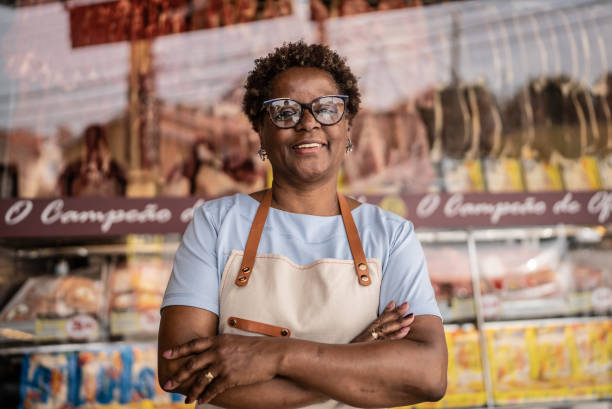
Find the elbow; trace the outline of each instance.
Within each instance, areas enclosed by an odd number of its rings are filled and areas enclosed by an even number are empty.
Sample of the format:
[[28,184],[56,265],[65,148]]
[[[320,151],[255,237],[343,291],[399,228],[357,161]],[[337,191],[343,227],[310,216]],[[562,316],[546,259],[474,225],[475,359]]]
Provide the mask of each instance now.
[[436,402],[441,400],[445,395],[447,387],[447,381],[446,372],[445,370],[443,376],[439,377],[435,382],[431,382],[427,387],[424,395],[425,401],[432,402]]
[[436,402],[441,400],[445,396],[447,388],[447,377],[446,360],[440,362],[436,365],[432,365],[429,370],[422,374],[418,385],[406,386],[406,394],[410,396],[411,404],[423,402]]
[[424,395],[425,401],[432,402],[440,401],[445,395],[447,388],[447,364],[446,353],[437,365],[434,367],[437,368],[428,374],[429,376],[424,377]]

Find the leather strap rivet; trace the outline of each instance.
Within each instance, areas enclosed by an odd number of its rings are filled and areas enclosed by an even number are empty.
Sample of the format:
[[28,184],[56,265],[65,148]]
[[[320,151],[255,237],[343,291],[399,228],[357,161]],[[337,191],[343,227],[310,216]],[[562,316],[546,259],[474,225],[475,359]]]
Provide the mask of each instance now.
[[283,336],[287,336],[289,332],[287,329],[282,329],[281,331],[281,335]]
[[241,277],[238,279],[238,281],[243,282],[245,282],[247,279],[247,277],[243,277],[245,276]]
[[234,319],[230,319],[229,323],[232,327],[236,326],[236,320]]
[[358,266],[359,270],[364,271],[368,268],[367,267],[364,263],[360,263]]
[[244,267],[243,269],[242,267],[242,272],[246,273],[250,271],[250,268],[248,267]]
[[369,277],[366,275],[361,275],[361,277],[360,277],[363,282],[367,282],[369,281]]

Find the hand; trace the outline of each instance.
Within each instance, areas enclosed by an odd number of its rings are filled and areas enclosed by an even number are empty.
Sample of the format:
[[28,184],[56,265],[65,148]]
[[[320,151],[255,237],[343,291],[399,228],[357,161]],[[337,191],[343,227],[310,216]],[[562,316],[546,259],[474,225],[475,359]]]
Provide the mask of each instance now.
[[278,340],[263,337],[232,335],[225,334],[211,337],[196,339],[163,352],[163,358],[170,359],[188,358],[178,371],[174,373],[164,386],[165,390],[171,391],[181,385],[190,385],[185,402],[190,403],[197,399],[199,403],[206,403],[225,390],[242,385],[248,385],[269,380],[275,377],[280,359],[279,349],[277,344]]
[[370,342],[387,339],[402,339],[410,332],[410,326],[414,320],[414,314],[411,313],[404,317],[409,308],[409,304],[405,302],[399,306],[395,307],[395,302],[391,301],[386,307],[382,314],[375,320],[360,334],[351,341],[351,343]]

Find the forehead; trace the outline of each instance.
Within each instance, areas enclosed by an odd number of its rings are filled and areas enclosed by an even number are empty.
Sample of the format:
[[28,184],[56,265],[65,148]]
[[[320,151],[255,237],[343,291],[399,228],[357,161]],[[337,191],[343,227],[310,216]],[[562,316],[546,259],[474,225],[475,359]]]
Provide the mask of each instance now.
[[324,95],[338,94],[339,92],[337,85],[330,73],[322,69],[311,67],[293,67],[278,74],[272,81],[272,93],[271,98],[280,98],[284,97],[291,98],[304,102],[308,102],[317,97]]

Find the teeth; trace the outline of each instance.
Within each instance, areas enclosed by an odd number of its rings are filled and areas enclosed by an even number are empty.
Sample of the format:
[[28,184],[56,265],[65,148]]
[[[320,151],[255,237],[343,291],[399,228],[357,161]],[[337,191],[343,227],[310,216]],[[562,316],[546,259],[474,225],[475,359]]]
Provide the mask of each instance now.
[[309,148],[318,147],[322,145],[318,143],[305,143],[307,144],[302,144],[295,146],[296,149],[300,149]]

